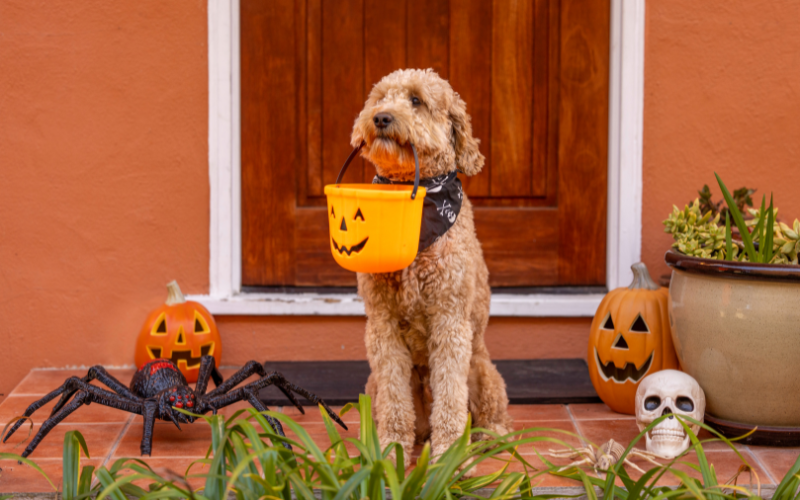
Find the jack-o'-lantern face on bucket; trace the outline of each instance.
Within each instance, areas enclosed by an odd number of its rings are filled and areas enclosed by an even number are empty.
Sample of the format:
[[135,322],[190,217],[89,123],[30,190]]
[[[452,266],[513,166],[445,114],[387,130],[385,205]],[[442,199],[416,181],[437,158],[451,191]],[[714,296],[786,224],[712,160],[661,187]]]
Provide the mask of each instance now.
[[220,338],[215,322],[209,311],[195,301],[186,301],[176,282],[168,284],[168,298],[166,303],[150,313],[140,333],[137,343],[135,361],[138,368],[157,358],[171,359],[189,382],[195,382],[198,378],[201,356],[206,355],[214,356],[217,367],[221,359],[221,345]]
[[331,251],[336,262],[346,269],[357,272],[376,273],[395,272],[411,264],[416,256],[418,246],[423,202],[425,191],[421,186],[414,201],[410,197],[412,186],[400,185],[340,184],[325,186]]
[[[333,249],[341,254],[345,254],[349,256],[358,253],[364,249],[369,239],[366,220],[360,207],[356,207],[355,213],[351,218],[344,214],[337,218],[335,207],[331,204],[330,211],[330,216],[333,220],[334,226],[338,226],[338,234],[331,236]],[[350,219],[349,230],[348,229],[348,219]]]

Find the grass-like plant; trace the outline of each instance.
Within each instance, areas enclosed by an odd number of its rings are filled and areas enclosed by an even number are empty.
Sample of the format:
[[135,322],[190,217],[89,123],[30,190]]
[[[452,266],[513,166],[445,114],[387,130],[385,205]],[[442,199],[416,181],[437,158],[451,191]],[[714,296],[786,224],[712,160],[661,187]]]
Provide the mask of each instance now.
[[[745,251],[750,261],[756,263],[770,263],[773,257],[774,219],[773,198],[771,193],[769,206],[765,212],[765,196],[762,196],[762,200],[758,218],[752,234],[748,229],[743,216],[732,196],[719,175],[715,173],[729,212],[732,216],[741,236]],[[729,247],[731,239],[731,230],[729,221],[726,214],[726,247]],[[754,239],[759,240],[759,248],[754,247]]]
[[[686,463],[682,456],[649,470],[635,481],[626,472],[622,460],[650,429],[666,417],[656,420],[631,443],[620,461],[601,478],[593,470],[555,465],[537,451],[544,467],[535,468],[520,453],[525,447],[544,444],[565,448],[570,447],[563,440],[542,435],[525,437],[530,434],[554,434],[577,438],[575,434],[559,429],[534,428],[517,431],[506,436],[497,436],[484,429],[467,427],[463,435],[441,457],[430,457],[430,446],[425,446],[413,469],[403,470],[403,449],[396,443],[381,450],[368,396],[362,396],[358,405],[347,405],[342,412],[355,408],[360,414],[360,439],[342,438],[325,412],[321,411],[330,444],[321,449],[303,427],[284,414],[268,412],[293,433],[294,439],[286,438],[294,452],[281,445],[282,439],[273,432],[263,415],[252,409],[240,411],[230,419],[219,416],[204,416],[210,427],[211,441],[206,457],[191,464],[183,476],[155,470],[144,460],[131,458],[118,459],[109,467],[80,466],[81,456],[89,457],[88,446],[78,431],[70,431],[64,436],[62,496],[66,500],[96,499],[103,500],[186,498],[201,500],[227,499],[306,499],[321,498],[327,500],[364,499],[420,499],[433,500],[459,498],[534,499],[568,498],[569,494],[538,494],[535,488],[547,473],[574,479],[590,500],[599,498],[624,500],[709,499],[758,498],[760,487],[754,491],[735,484],[736,478],[720,484],[702,448],[707,441],[723,441],[743,460],[740,472],[750,467],[730,441],[703,424],[716,437],[701,442],[688,426],[696,422],[687,418],[680,421],[690,436],[699,464]],[[800,458],[787,474],[772,496],[777,500],[797,500],[800,496]],[[487,461],[497,465],[494,473],[471,477],[478,465]],[[658,486],[656,482],[669,473],[681,484],[677,487]],[[11,454],[0,454],[0,459],[20,460],[47,476],[34,462]],[[680,463],[697,471],[702,478],[696,479],[677,467]],[[478,433],[489,436],[488,440],[471,442],[471,438]],[[520,463],[520,471],[508,472],[509,464]],[[192,489],[190,480],[204,483],[200,489]],[[207,467],[208,471],[196,472],[199,464]],[[356,449],[352,455],[348,450],[347,443]]]

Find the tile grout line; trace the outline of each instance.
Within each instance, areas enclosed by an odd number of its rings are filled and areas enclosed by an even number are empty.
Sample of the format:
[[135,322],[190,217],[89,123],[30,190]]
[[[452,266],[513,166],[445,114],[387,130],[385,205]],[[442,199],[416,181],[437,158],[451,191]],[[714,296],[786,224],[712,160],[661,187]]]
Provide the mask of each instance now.
[[101,466],[105,466],[110,461],[120,444],[124,436],[133,423],[135,419],[135,414],[131,414],[128,420],[123,427],[120,433],[114,443],[110,449],[108,454],[105,458]]
[[577,420],[572,413],[570,409],[568,404],[567,403],[564,407],[570,418],[579,436],[586,442],[588,442],[588,441],[582,432]]
[[772,484],[777,486],[779,483],[772,475],[768,467],[763,463],[758,454],[751,450],[749,446],[747,446],[747,450],[753,458],[756,463],[763,469],[765,473],[771,481]]

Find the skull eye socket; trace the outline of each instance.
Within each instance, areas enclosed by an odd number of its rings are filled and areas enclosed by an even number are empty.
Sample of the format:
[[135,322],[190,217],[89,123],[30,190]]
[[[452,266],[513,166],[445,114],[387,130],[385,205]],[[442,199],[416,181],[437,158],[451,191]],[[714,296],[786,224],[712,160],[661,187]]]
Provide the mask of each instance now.
[[661,399],[657,396],[651,396],[646,398],[644,404],[644,408],[648,411],[653,411],[657,409],[661,404]]
[[694,410],[694,405],[691,399],[687,397],[678,397],[676,401],[676,407],[680,410],[686,412],[690,412]]

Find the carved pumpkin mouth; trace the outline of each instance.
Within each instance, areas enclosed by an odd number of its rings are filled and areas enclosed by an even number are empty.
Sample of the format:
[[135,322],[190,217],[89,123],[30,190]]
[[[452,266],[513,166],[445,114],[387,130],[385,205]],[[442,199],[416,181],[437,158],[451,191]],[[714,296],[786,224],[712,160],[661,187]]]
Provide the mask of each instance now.
[[349,256],[353,253],[357,253],[361,251],[364,247],[368,241],[368,237],[363,240],[358,244],[351,246],[349,250],[345,245],[339,246],[335,240],[331,238],[334,248],[341,254],[345,253]]
[[617,383],[624,383],[628,381],[636,383],[647,373],[652,363],[654,353],[652,353],[641,367],[637,369],[634,363],[627,362],[623,368],[617,368],[612,361],[604,364],[601,360],[597,350],[595,347],[595,360],[600,374],[605,381],[612,379]]
[[214,345],[215,344],[211,343],[200,347],[201,353],[200,357],[192,357],[192,350],[173,350],[170,356],[166,356],[162,355],[163,350],[159,347],[154,347],[148,346],[148,350],[153,359],[163,358],[165,359],[169,359],[174,362],[176,366],[179,366],[179,361],[185,363],[187,369],[199,368],[202,356],[212,354]]

